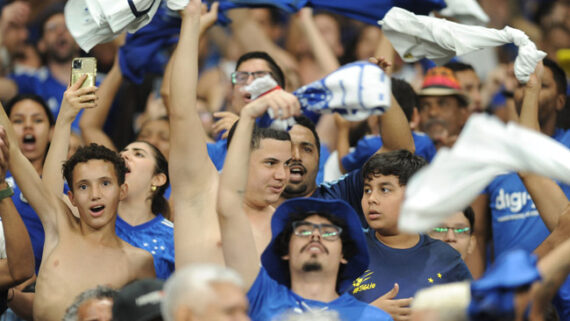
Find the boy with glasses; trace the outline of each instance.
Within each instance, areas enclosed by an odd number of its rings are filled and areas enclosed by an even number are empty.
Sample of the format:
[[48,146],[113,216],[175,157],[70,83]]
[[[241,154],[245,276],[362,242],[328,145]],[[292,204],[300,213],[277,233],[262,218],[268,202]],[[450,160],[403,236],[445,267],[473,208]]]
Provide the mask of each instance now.
[[474,214],[473,209],[469,206],[462,212],[458,212],[446,219],[440,226],[433,228],[431,232],[429,232],[429,236],[435,239],[438,239],[447,243],[460,253],[462,259],[465,260],[466,256],[472,253],[476,244],[476,239],[473,234],[474,218]]
[[471,279],[471,275],[458,252],[443,242],[433,239],[426,235],[401,233],[397,228],[400,209],[403,202],[407,183],[410,177],[427,163],[424,159],[406,150],[398,150],[372,156],[365,164],[361,171],[364,182],[364,191],[361,204],[369,227],[365,234],[368,249],[370,253],[370,264],[367,271],[353,282],[348,291],[358,299],[384,309],[396,319],[409,317],[411,299],[417,290],[434,285]]

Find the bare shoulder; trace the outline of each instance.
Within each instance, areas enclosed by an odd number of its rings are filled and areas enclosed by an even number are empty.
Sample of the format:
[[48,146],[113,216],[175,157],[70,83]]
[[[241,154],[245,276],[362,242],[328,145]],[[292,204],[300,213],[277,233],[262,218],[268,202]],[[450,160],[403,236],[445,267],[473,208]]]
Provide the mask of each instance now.
[[152,278],[156,277],[153,258],[150,253],[142,249],[133,246],[123,241],[122,240],[124,252],[126,253],[130,268],[133,274],[133,279]]

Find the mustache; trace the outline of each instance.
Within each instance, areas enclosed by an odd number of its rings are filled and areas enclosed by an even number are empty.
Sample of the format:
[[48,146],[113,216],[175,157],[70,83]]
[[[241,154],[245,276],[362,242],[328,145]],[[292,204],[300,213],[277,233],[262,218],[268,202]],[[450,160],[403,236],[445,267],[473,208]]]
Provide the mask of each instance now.
[[290,161],[289,166],[290,167],[296,166],[301,167],[304,172],[307,172],[307,170],[305,166],[303,165],[301,161]]
[[317,241],[312,241],[302,247],[300,252],[304,252],[308,247],[314,244],[318,244],[323,248],[325,253],[328,254],[329,254],[329,252],[328,250],[321,242]]

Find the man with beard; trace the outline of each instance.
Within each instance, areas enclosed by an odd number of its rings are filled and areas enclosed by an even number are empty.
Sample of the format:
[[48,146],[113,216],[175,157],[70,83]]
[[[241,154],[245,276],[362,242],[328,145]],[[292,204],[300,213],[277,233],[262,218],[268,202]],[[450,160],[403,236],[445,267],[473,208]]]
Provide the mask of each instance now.
[[[291,160],[289,164],[290,172],[289,181],[279,200],[279,204],[288,199],[298,197],[309,197],[324,199],[341,199],[347,202],[354,208],[361,218],[361,224],[368,226],[362,212],[361,202],[363,187],[363,183],[359,168],[347,174],[336,181],[331,183],[324,183],[317,186],[316,179],[319,167],[320,147],[320,141],[313,123],[306,116],[299,116],[295,118],[296,123],[289,131],[293,148]],[[383,146],[376,152],[378,153],[401,149],[406,149],[413,152],[415,149],[413,140],[408,122],[399,104],[392,96],[390,109],[379,117],[382,123],[381,132],[383,139]]]
[[[0,85],[5,89],[0,92],[0,99],[4,100],[8,100],[18,93],[23,94],[36,94],[43,98],[47,103],[55,118],[59,112],[64,93],[67,88],[71,74],[71,64],[74,57],[79,57],[79,48],[66,27],[62,4],[58,4],[49,8],[42,17],[40,30],[41,34],[37,46],[39,51],[44,57],[45,65],[40,69],[33,71],[19,71],[13,74],[8,78],[0,79]],[[73,124],[73,129],[79,131],[78,122],[79,116]]]

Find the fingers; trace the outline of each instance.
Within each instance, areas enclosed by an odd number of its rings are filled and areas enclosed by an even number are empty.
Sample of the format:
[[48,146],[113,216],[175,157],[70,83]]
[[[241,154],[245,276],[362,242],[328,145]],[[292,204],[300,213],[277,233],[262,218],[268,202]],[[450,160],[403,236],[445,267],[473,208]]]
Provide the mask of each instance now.
[[396,297],[399,291],[399,287],[398,283],[395,283],[392,289],[380,297],[380,299],[383,299],[390,300]]
[[83,84],[87,78],[87,74],[83,74],[78,80],[69,87],[67,87],[73,90],[76,90],[80,88]]

